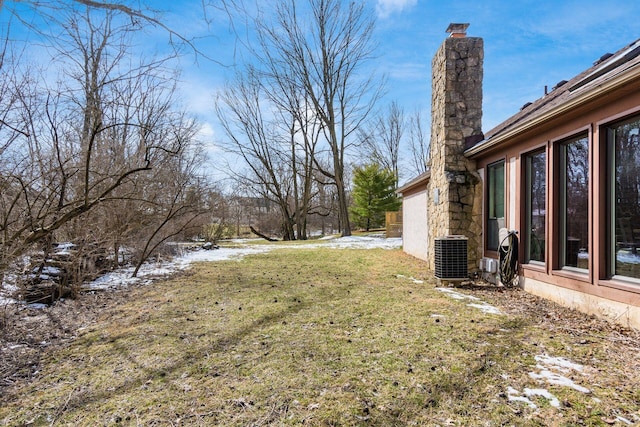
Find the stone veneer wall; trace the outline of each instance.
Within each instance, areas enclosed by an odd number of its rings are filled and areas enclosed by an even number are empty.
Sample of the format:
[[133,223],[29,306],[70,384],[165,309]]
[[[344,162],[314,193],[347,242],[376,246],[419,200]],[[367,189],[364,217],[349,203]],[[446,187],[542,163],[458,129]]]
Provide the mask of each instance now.
[[[482,134],[482,111],[483,39],[474,37],[450,37],[445,40],[432,60],[432,105],[430,179],[428,186],[428,219],[431,238],[429,248],[433,248],[433,239],[450,235],[464,235],[468,237],[468,259],[469,271],[476,269],[482,253],[482,183],[476,171],[475,164],[463,155],[466,139]],[[434,269],[434,257],[432,253],[428,257],[431,269]],[[436,188],[438,193],[438,203],[436,203]]]

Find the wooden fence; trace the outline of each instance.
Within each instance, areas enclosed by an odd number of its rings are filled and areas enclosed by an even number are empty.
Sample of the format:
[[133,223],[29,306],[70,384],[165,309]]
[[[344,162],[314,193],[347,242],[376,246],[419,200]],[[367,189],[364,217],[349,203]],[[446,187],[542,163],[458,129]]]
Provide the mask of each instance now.
[[394,212],[386,212],[386,218],[385,222],[386,232],[386,238],[395,237],[401,237],[403,225],[402,224],[402,210]]

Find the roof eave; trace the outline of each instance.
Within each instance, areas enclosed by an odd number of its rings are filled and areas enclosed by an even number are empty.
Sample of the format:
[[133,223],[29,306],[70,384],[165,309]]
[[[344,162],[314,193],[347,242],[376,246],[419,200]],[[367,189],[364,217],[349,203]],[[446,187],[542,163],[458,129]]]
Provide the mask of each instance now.
[[606,93],[621,87],[636,79],[640,76],[640,67],[637,66],[624,71],[617,77],[602,83],[574,98],[553,108],[541,115],[529,121],[523,123],[503,133],[480,142],[469,149],[465,150],[464,155],[471,158],[516,136],[544,123],[600,96],[604,93]]
[[396,190],[396,194],[400,196],[408,191],[425,184],[429,182],[430,176],[430,171],[427,171],[400,187]]

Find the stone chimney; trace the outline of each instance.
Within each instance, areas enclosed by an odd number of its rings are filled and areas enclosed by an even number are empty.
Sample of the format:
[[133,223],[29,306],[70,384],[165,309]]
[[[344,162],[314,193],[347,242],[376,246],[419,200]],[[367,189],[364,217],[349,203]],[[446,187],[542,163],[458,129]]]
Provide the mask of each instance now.
[[466,23],[450,23],[446,31],[448,33],[450,33],[450,37],[455,38],[462,38],[466,37],[466,31],[470,24]]
[[[429,228],[434,238],[456,235],[465,235],[468,239],[468,267],[470,272],[477,268],[479,258],[482,254],[482,227],[481,220],[482,192],[480,180],[476,170],[475,163],[464,156],[465,142],[482,139],[482,108],[483,52],[483,38],[467,37],[466,32],[469,25],[452,23],[446,30],[451,36],[446,38],[436,53],[432,61],[432,105],[430,165],[431,176],[428,186],[429,195],[427,208]],[[434,256],[433,252],[429,256],[431,268],[434,268]],[[428,246],[432,250],[433,240]]]

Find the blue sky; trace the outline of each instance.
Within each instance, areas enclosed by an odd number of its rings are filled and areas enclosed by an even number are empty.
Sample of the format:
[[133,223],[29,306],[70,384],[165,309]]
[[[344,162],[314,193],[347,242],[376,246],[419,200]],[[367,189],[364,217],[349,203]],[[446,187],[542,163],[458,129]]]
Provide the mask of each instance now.
[[[483,128],[485,132],[517,112],[521,106],[542,96],[546,85],[550,88],[563,79],[569,79],[590,66],[604,53],[616,51],[640,37],[640,2],[636,0],[587,0],[571,1],[549,0],[486,1],[480,0],[368,0],[367,5],[375,11],[377,19],[375,37],[379,46],[375,63],[378,73],[387,75],[387,93],[382,105],[395,99],[408,114],[418,109],[428,116],[430,108],[431,58],[447,35],[445,31],[450,22],[469,22],[468,36],[483,37],[485,49],[484,72],[484,105]],[[197,67],[185,60],[186,97],[207,122],[211,120],[212,138],[217,138],[215,120],[208,118],[213,94],[232,73],[232,68],[227,68],[202,60]],[[212,10],[213,23],[205,30],[214,33],[201,47],[211,56],[222,59],[223,63],[231,63],[234,39],[223,19]],[[195,22],[201,12],[199,0],[191,2],[189,22]],[[185,21],[172,15],[178,31]],[[184,6],[189,0],[178,2]]]
[[[377,58],[371,65],[377,73],[387,75],[386,95],[380,104],[381,109],[395,99],[408,115],[418,109],[428,118],[430,111],[431,58],[447,35],[445,31],[450,22],[469,22],[468,36],[483,37],[485,49],[484,72],[484,105],[483,130],[488,130],[518,111],[522,105],[543,95],[545,85],[550,88],[561,80],[570,78],[587,68],[604,53],[613,52],[640,38],[640,0],[515,0],[507,1],[489,0],[364,0],[376,17],[375,41],[378,45]],[[181,88],[185,107],[198,116],[204,126],[201,135],[213,147],[222,136],[213,113],[214,95],[233,74],[234,52],[237,56],[237,42],[224,13],[214,7],[207,9],[207,23],[203,18],[202,0],[175,0],[171,2],[149,1],[154,7],[166,11],[162,19],[168,26],[187,37],[198,37],[197,47],[215,62],[201,57],[195,62],[193,55],[186,55],[180,60],[183,73]],[[146,35],[150,39],[140,42],[150,48],[161,50],[167,46],[167,34],[158,30]],[[250,6],[255,0],[244,0]]]

